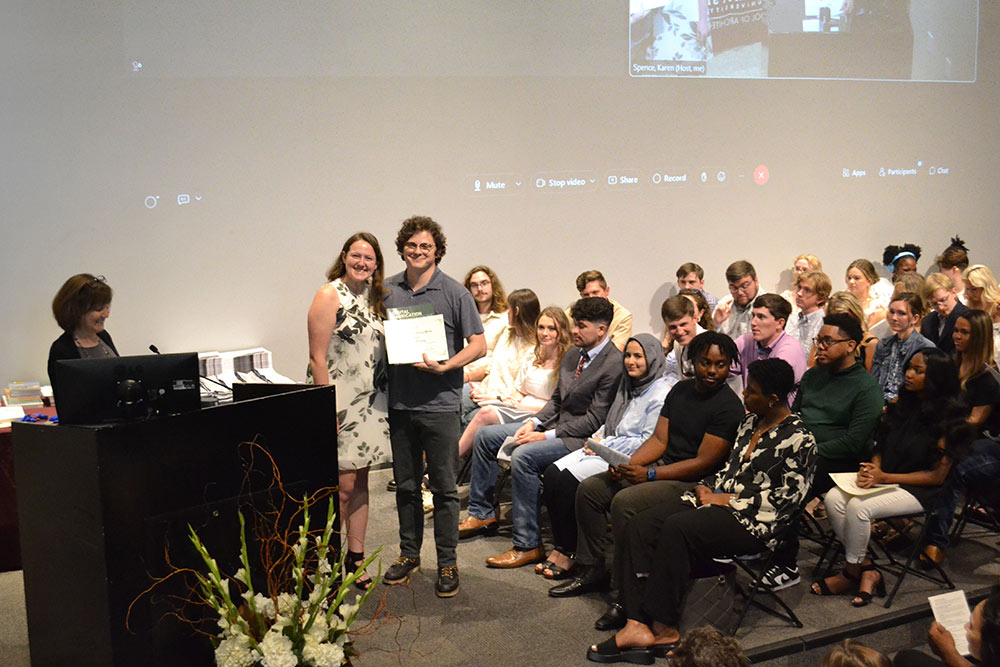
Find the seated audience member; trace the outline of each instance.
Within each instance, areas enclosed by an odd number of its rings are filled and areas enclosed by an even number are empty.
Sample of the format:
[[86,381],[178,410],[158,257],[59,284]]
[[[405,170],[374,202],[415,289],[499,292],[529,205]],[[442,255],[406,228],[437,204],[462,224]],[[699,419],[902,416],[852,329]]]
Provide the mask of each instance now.
[[845,278],[847,290],[855,296],[860,303],[865,316],[866,327],[868,328],[884,318],[888,295],[881,295],[873,292],[872,288],[879,280],[878,276],[872,263],[865,259],[857,259],[850,263]]
[[84,273],[72,276],[59,289],[52,302],[53,315],[63,332],[51,345],[48,360],[48,373],[51,384],[55,387],[57,383],[54,370],[56,361],[66,359],[115,357],[119,356],[111,337],[105,328],[105,321],[109,316],[113,291],[103,277]]
[[930,309],[929,314],[923,319],[920,330],[921,334],[945,352],[950,354],[954,353],[954,343],[952,339],[952,334],[956,320],[969,309],[957,299],[956,292],[956,287],[951,278],[943,273],[937,273],[927,276],[922,294]]
[[[623,357],[624,372],[603,426],[594,433],[593,438],[609,448],[630,456],[652,435],[670,386],[663,375],[664,357],[660,342],[650,334],[638,334],[627,342]],[[552,528],[554,548],[544,563],[536,567],[536,572],[550,579],[563,579],[574,565],[577,539],[577,525],[575,511],[575,495],[581,480],[608,470],[608,463],[585,447],[570,453],[551,464],[545,472],[543,487],[543,501],[547,507]]]
[[[629,518],[641,511],[679,497],[699,480],[717,470],[728,457],[739,424],[745,413],[740,400],[725,382],[737,353],[732,339],[716,332],[705,332],[695,338],[688,347],[695,366],[695,379],[681,381],[672,388],[665,401],[652,436],[631,456],[630,462],[584,480],[576,493],[576,512],[578,528],[577,560],[581,569],[577,577],[550,590],[550,597],[569,597],[600,590],[607,586],[612,562],[616,574],[621,571],[621,549],[625,543],[624,530]],[[621,606],[615,604],[594,625],[599,629],[619,627],[625,622]],[[612,530],[614,554],[612,559],[609,544]]]
[[678,294],[685,289],[693,289],[701,292],[708,304],[708,313],[713,312],[718,303],[718,299],[713,296],[704,289],[704,271],[701,266],[693,262],[686,262],[679,267],[676,272]]
[[[751,331],[742,335],[735,340],[739,356],[740,366],[744,387],[747,380],[747,374],[750,364],[760,359],[775,358],[783,359],[792,367],[797,384],[807,367],[806,358],[799,343],[785,332],[785,326],[791,309],[787,301],[775,294],[767,293],[759,296],[753,301]],[[789,400],[794,400],[794,389],[789,396]]]
[[882,388],[885,400],[889,402],[895,399],[902,383],[906,366],[910,358],[917,352],[926,348],[935,348],[934,344],[922,336],[916,329],[922,317],[922,301],[917,294],[906,292],[895,294],[889,305],[886,319],[894,335],[878,342],[871,370],[871,374]]
[[[632,335],[632,313],[619,303],[610,298],[610,289],[602,273],[596,270],[584,271],[577,277],[575,284],[581,298],[592,297],[598,297],[608,300],[613,307],[613,317],[608,328],[608,336],[612,342],[619,350],[623,350],[625,344]],[[568,309],[566,314],[570,314]]]
[[[536,324],[540,319],[538,298],[532,290],[522,289],[510,293],[508,316],[510,323],[495,348],[489,371],[482,382],[471,382],[467,401],[463,401],[463,422],[466,426],[459,441],[459,456],[463,457],[471,451],[474,435],[482,426],[501,423],[495,407],[502,405],[518,408],[524,397],[518,388],[525,379],[522,375],[526,369],[533,370],[539,367],[542,381],[537,389],[548,394],[531,412],[536,412],[547,400],[554,386],[554,372],[558,365],[558,327],[554,321],[550,321],[553,335],[549,336],[544,350],[537,340]],[[564,314],[561,319],[565,327],[562,334],[568,343],[568,325]],[[524,409],[533,407],[537,404],[529,397]],[[545,360],[538,359],[539,351],[546,355]]]
[[978,439],[972,444],[970,456],[955,466],[935,507],[932,520],[928,523],[924,559],[940,563],[944,558],[948,543],[948,535],[955,511],[965,490],[970,489],[993,500],[996,496],[995,486],[1000,472],[1000,444],[990,437],[1000,433],[1000,387],[990,368],[995,361],[989,316],[982,310],[967,310],[956,322],[953,336],[956,350],[955,359],[965,402],[970,408],[969,423],[976,427]]
[[822,263],[816,256],[809,254],[803,254],[796,257],[793,263],[791,271],[792,274],[791,287],[780,294],[781,297],[788,301],[792,308],[791,320],[795,319],[798,312],[798,307],[796,304],[795,294],[799,278],[806,273],[814,271],[822,272]]
[[516,444],[510,458],[513,507],[513,548],[502,554],[487,559],[488,567],[513,568],[544,560],[539,524],[540,476],[550,464],[570,451],[581,448],[585,440],[603,424],[618,386],[622,371],[622,353],[608,340],[607,331],[614,310],[607,298],[583,297],[571,307],[573,347],[566,353],[560,366],[557,386],[547,404],[533,417],[521,422],[483,427],[476,435],[469,498],[469,514],[459,527],[459,537],[467,537],[492,529],[497,525],[492,502],[497,472],[497,454],[504,441],[513,436]]
[[898,387],[899,401],[889,404],[876,429],[875,451],[870,461],[862,463],[856,479],[857,485],[864,489],[880,484],[894,484],[898,487],[872,495],[852,496],[835,485],[826,495],[825,504],[831,526],[844,547],[846,568],[840,573],[813,583],[812,592],[818,595],[835,595],[856,592],[851,605],[858,607],[868,605],[874,593],[884,597],[885,589],[882,575],[867,555],[873,520],[918,512],[931,507],[953,463],[971,439],[971,428],[965,420],[968,413],[959,396],[959,379],[954,365],[944,352],[932,347],[915,352],[908,362],[902,387]]
[[750,263],[744,260],[733,262],[728,268],[725,273],[730,295],[720,300],[713,314],[713,319],[716,325],[716,330],[734,339],[749,331],[750,326],[752,302],[756,298],[759,287],[756,271]]
[[897,245],[889,245],[884,249],[883,258],[883,263],[886,269],[892,273],[892,283],[895,284],[900,278],[904,274],[917,272],[917,264],[921,255],[921,248],[914,244],[906,243],[901,246]]
[[693,301],[681,295],[677,295],[666,298],[661,307],[661,316],[665,324],[664,341],[666,357],[664,374],[671,386],[682,379],[693,377],[694,371],[693,365],[687,355],[688,346],[695,337],[705,331],[695,318],[695,307]]
[[959,237],[955,236],[946,250],[936,258],[935,262],[938,266],[939,272],[947,276],[953,284],[957,293],[958,302],[965,304],[964,293],[964,287],[962,279],[963,273],[969,265],[968,250],[965,244]]
[[850,639],[847,639],[830,647],[824,656],[821,667],[892,667],[892,661],[885,655],[875,650]]
[[[815,437],[817,444],[816,472],[810,496],[825,494],[833,485],[829,472],[856,472],[861,462],[869,459],[874,431],[883,407],[882,389],[858,361],[855,352],[862,336],[861,325],[855,317],[846,313],[836,313],[825,316],[824,324],[816,338],[817,364],[803,375],[793,408]],[[780,546],[774,564],[765,575],[763,582],[775,591],[798,583],[800,579],[797,565],[798,537],[794,534]]]
[[928,634],[928,644],[940,660],[913,649],[901,650],[894,658],[892,663],[893,667],[972,667],[975,663],[987,667],[1000,667],[1000,592],[994,591],[988,598],[982,601],[973,608],[969,622],[965,627],[966,637],[970,655],[978,662],[971,662],[957,651],[954,635],[937,621],[932,622]]
[[680,642],[670,655],[670,667],[749,667],[751,663],[736,639],[725,635],[708,625],[691,629],[685,633]]
[[804,501],[812,479],[816,445],[813,435],[787,407],[787,396],[795,385],[792,369],[783,359],[769,359],[756,362],[749,368],[749,380],[743,396],[749,413],[741,420],[735,442],[724,467],[681,496],[667,497],[630,517],[626,522],[619,569],[626,624],[616,635],[589,649],[588,658],[600,662],[648,651],[663,655],[678,642],[680,622],[693,564],[715,557],[759,553],[775,544],[774,529],[787,524]]
[[482,380],[488,371],[494,349],[508,324],[508,300],[503,287],[493,270],[481,264],[471,269],[465,276],[464,285],[473,296],[483,325],[487,348],[486,356],[464,366],[464,383]]
[[714,330],[714,323],[711,318],[711,310],[705,297],[703,292],[699,290],[687,289],[683,289],[678,292],[678,296],[683,296],[691,299],[695,306],[695,318],[699,325],[705,330]]
[[1000,306],[1000,285],[988,267],[981,265],[974,265],[964,271],[963,276],[966,304],[969,308],[982,310],[989,314],[993,323],[994,350],[1000,349]]
[[[893,291],[888,301],[894,300],[896,296],[904,292],[910,292],[916,294],[920,300],[921,305],[920,316],[920,322],[917,323],[917,331],[927,310],[922,294],[925,280],[921,274],[917,273],[902,273],[893,285]],[[872,327],[870,331],[877,339],[882,340],[894,334],[886,320],[882,320]]]
[[[854,295],[846,291],[833,293],[827,302],[825,310],[826,314],[845,313],[855,318],[860,324],[862,331],[862,340],[855,352],[858,361],[863,363],[866,370],[870,371],[873,362],[878,340],[868,329],[865,317],[859,301]],[[814,346],[810,363],[811,367],[815,362],[816,351]]]
[[822,324],[823,317],[825,316],[824,307],[830,295],[832,287],[829,277],[820,271],[810,271],[798,275],[795,285],[794,298],[796,308],[785,328],[786,332],[800,344],[807,359],[811,356],[812,341]]

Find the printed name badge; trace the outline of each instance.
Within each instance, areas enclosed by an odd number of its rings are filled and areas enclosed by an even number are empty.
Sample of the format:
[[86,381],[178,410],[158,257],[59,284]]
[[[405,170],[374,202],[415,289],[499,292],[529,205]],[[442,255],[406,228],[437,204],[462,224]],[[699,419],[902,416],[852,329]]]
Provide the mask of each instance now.
[[390,308],[387,309],[387,319],[392,320],[403,320],[436,315],[435,310],[432,304],[421,304],[402,307]]

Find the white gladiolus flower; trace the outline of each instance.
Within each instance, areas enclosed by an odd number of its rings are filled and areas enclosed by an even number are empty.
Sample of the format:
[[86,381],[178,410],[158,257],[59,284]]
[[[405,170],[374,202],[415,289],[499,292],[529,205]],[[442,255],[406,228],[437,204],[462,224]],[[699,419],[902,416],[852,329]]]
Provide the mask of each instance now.
[[295,595],[288,593],[282,593],[278,595],[277,608],[278,613],[288,616],[295,606],[296,600]]
[[241,567],[236,572],[233,578],[238,581],[250,587],[250,578],[246,570]]
[[262,663],[263,667],[296,667],[298,662],[297,658],[292,651],[292,641],[287,637],[283,635],[279,632],[275,632],[272,626],[272,630],[267,633],[260,645],[263,655]]
[[256,608],[260,614],[269,619],[274,619],[276,614],[274,602],[272,599],[261,594],[257,593],[254,597],[254,601]]

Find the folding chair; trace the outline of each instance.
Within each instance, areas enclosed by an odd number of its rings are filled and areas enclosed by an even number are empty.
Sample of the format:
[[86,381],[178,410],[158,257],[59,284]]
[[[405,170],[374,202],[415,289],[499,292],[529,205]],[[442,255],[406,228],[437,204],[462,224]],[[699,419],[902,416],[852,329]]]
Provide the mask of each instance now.
[[[952,589],[956,587],[941,566],[933,563],[930,570],[924,571],[914,567],[922,550],[930,512],[924,511],[920,512],[896,515],[884,519],[912,519],[919,522],[921,527],[918,535],[909,551],[905,564],[900,562],[892,553],[885,544],[882,538],[873,534],[869,546],[869,550],[873,557],[873,563],[876,559],[872,545],[877,545],[885,557],[885,561],[881,564],[880,569],[891,573],[896,577],[896,581],[884,604],[885,609],[889,608],[906,575],[911,574],[933,583]],[[936,571],[936,576],[932,573]]]
[[[745,600],[739,613],[737,621],[730,631],[730,635],[735,635],[742,623],[751,605],[769,614],[785,621],[797,628],[802,628],[803,624],[794,612],[781,598],[776,591],[773,591],[762,583],[763,576],[774,563],[776,552],[769,549],[755,554],[731,554],[716,560],[727,560],[746,574],[752,581],[746,590],[734,579],[734,586],[738,594]],[[776,529],[774,534],[779,544],[788,531],[795,529],[803,511],[801,507],[791,515],[789,523]],[[759,593],[763,593],[774,601],[782,611],[762,603],[756,599]],[[751,568],[749,564],[756,562],[760,569]]]
[[972,523],[993,532],[1000,533],[1000,520],[997,515],[996,502],[991,502],[983,494],[968,490],[966,494],[965,502],[951,533],[950,540],[953,545],[959,541],[968,523]]

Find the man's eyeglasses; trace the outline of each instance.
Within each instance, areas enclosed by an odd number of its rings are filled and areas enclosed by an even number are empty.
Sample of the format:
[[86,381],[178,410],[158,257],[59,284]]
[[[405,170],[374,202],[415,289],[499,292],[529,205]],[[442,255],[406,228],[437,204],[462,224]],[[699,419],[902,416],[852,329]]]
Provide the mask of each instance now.
[[423,252],[429,252],[435,249],[435,244],[427,243],[423,243],[419,244],[411,242],[404,243],[404,249],[411,251],[419,250]]
[[836,339],[829,337],[814,337],[813,341],[818,348],[826,349],[833,345],[851,340],[852,339]]

